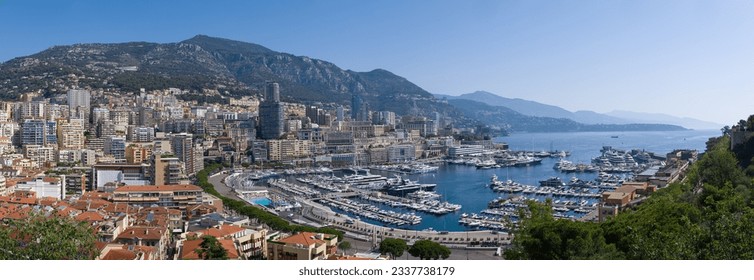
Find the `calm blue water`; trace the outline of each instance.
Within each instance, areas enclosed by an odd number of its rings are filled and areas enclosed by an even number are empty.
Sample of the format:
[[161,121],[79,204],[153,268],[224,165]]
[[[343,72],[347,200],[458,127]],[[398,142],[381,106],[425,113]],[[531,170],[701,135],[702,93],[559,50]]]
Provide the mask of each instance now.
[[268,198],[266,197],[260,197],[262,198],[250,199],[249,198],[249,202],[267,207],[271,205],[270,204],[273,202]]
[[[569,174],[561,173],[552,169],[558,158],[545,158],[540,165],[525,167],[514,167],[494,169],[478,169],[472,166],[445,164],[435,173],[416,175],[405,175],[414,180],[437,184],[436,192],[443,194],[443,199],[464,206],[460,211],[440,216],[419,213],[423,218],[422,224],[406,227],[410,229],[425,229],[431,227],[436,230],[461,231],[468,229],[457,222],[462,213],[477,213],[486,208],[488,202],[500,196],[502,193],[495,193],[486,186],[493,174],[502,179],[511,179],[521,183],[539,186],[538,181],[554,176],[562,177],[566,181],[574,176],[587,180],[595,179],[596,173]],[[694,149],[704,152],[705,142],[711,137],[719,136],[721,131],[713,130],[704,131],[642,132],[615,132],[611,133],[599,132],[569,133],[526,133],[497,138],[495,142],[507,142],[511,150],[521,150],[538,151],[555,149],[571,151],[571,156],[567,159],[576,163],[590,163],[592,158],[600,155],[601,146],[611,146],[618,149],[641,149],[663,155],[675,149]],[[373,173],[388,176],[394,176],[389,173],[373,171]],[[615,134],[619,138],[612,138]]]

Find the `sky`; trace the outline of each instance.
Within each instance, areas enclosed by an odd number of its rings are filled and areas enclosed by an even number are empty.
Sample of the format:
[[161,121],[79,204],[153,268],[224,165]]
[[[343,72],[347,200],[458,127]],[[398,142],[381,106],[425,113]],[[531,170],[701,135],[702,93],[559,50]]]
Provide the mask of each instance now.
[[429,92],[456,95],[482,90],[511,98],[520,98],[559,106],[571,111],[584,110],[603,112],[618,110],[658,113],[731,124],[754,113],[754,1],[653,1],[631,0],[512,1],[390,0],[371,1],[315,0],[289,1],[67,1],[0,0],[0,61],[33,54],[55,45],[141,41],[166,43],[184,40],[200,34],[256,43],[278,51],[330,61],[344,69],[366,72],[380,67],[406,78]]

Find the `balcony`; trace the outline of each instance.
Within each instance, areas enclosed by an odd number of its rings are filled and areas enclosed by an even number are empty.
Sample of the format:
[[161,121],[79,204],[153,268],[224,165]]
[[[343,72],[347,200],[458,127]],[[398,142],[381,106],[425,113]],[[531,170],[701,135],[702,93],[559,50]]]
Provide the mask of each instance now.
[[154,201],[159,201],[159,197],[130,197],[126,199],[120,198],[121,199],[116,199],[116,201],[124,201],[135,202]]

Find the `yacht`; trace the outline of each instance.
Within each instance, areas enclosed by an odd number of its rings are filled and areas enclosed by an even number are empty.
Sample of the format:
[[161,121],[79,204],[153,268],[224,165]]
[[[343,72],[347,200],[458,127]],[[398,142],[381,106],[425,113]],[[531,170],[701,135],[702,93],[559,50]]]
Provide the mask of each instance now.
[[396,179],[392,179],[389,184],[387,184],[386,192],[391,195],[399,196],[403,196],[410,193],[418,191],[433,191],[437,184],[421,184],[411,180],[403,178],[397,177]]
[[577,171],[577,167],[571,161],[565,160],[561,158],[553,167],[553,169],[563,172],[575,172]]
[[539,181],[541,187],[560,187],[565,185],[562,180],[558,177],[551,177],[546,180]]
[[541,163],[543,159],[539,158],[533,157],[527,155],[525,156],[519,157],[513,164],[513,165],[518,167],[535,165]]
[[420,190],[407,194],[406,197],[412,199],[419,201],[424,200],[439,200],[441,196],[435,192],[433,191],[426,191]]
[[491,159],[486,159],[474,165],[478,168],[483,169],[491,168],[497,164],[495,160]]
[[371,174],[364,175],[348,175],[343,178],[343,182],[347,183],[354,187],[358,188],[367,189],[380,189],[384,188],[387,184],[387,178],[383,176]]
[[436,171],[440,168],[436,166],[431,166],[424,164],[415,164],[411,165],[404,165],[400,167],[400,171],[410,174],[420,174],[434,172]]

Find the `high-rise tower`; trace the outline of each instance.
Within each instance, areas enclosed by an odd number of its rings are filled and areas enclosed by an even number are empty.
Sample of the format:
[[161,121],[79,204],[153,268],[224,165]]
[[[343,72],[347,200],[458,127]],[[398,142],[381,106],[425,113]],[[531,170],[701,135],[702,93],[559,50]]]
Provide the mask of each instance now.
[[278,139],[284,132],[284,107],[280,101],[279,88],[279,84],[274,82],[268,82],[265,88],[265,100],[261,103],[259,108],[260,128],[260,135],[262,139]]
[[351,108],[351,119],[355,121],[356,121],[359,113],[361,111],[362,103],[363,102],[361,96],[356,93],[352,93]]

